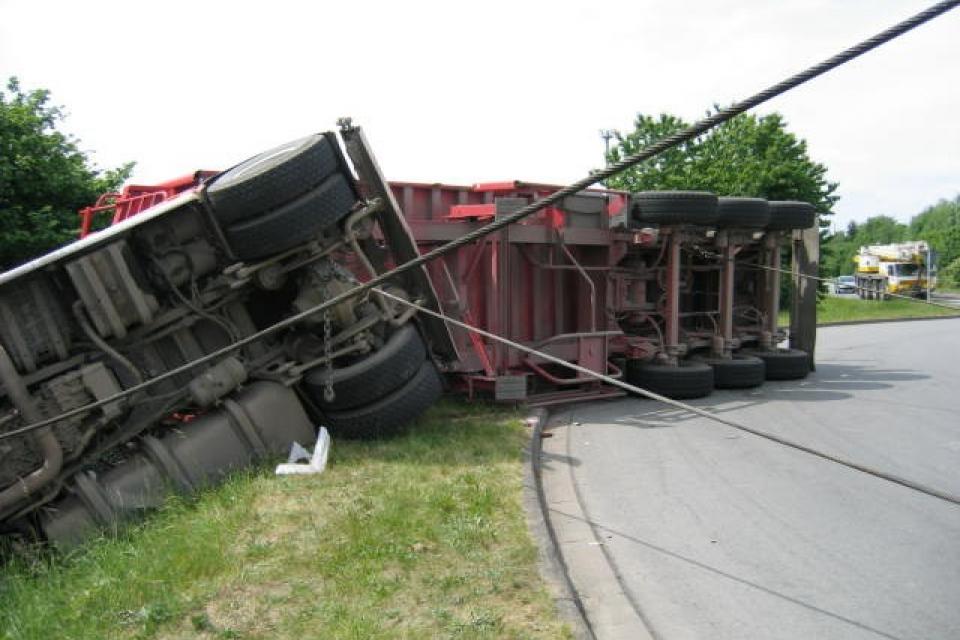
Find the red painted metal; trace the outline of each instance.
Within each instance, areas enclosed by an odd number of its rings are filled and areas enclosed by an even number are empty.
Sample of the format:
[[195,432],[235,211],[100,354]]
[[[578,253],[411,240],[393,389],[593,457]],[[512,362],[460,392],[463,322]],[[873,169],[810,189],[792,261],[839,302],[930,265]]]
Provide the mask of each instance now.
[[[443,262],[427,265],[433,282],[448,282],[447,287],[438,287],[445,313],[494,333],[578,363],[597,372],[622,374],[608,363],[615,341],[622,345],[628,342],[607,309],[616,290],[610,277],[630,246],[653,245],[653,236],[611,227],[611,218],[627,207],[628,193],[599,189],[586,192],[580,201],[568,201],[546,209],[520,223],[446,256]],[[514,181],[461,186],[396,182],[390,184],[422,251],[427,251],[482,225],[483,220],[543,197],[560,188],[556,186]],[[497,344],[489,344],[477,335],[454,328],[453,335],[462,359],[451,366],[462,375],[468,389],[491,388],[496,377],[529,373],[555,388],[574,388],[579,395],[597,384],[592,380],[573,376],[542,361]],[[629,274],[618,274],[620,290],[632,283]]]
[[469,204],[467,205],[455,205],[451,207],[447,217],[451,219],[485,219],[494,217],[496,212],[494,204]]
[[204,181],[220,172],[200,170],[183,176],[154,185],[127,185],[120,193],[108,193],[100,196],[94,205],[83,209],[79,213],[81,219],[80,238],[86,237],[92,231],[93,223],[97,214],[112,211],[111,225],[120,222],[181,193],[197,187]]
[[[696,349],[725,350],[745,342],[769,341],[776,330],[777,278],[734,272],[732,256],[762,264],[779,264],[779,237],[769,233],[760,243],[747,235],[718,242],[712,230],[681,227],[639,228],[629,220],[630,194],[617,190],[591,189],[570,197],[511,226],[425,265],[446,315],[601,373],[623,375],[611,357],[677,359]],[[463,186],[392,181],[389,187],[421,252],[426,252],[561,188],[554,185],[507,181]],[[459,359],[445,364],[470,394],[479,389],[493,390],[523,379],[533,380],[534,396],[549,404],[567,398],[600,397],[610,392],[591,378],[571,376],[567,371],[459,328],[450,328]],[[202,183],[215,172],[197,172],[158,185],[128,186],[120,194],[109,194],[81,213],[85,236],[96,213],[111,210],[116,223]],[[709,260],[698,262],[690,246],[711,245],[727,259],[725,266]],[[766,322],[737,320],[735,310],[746,316],[754,314]]]

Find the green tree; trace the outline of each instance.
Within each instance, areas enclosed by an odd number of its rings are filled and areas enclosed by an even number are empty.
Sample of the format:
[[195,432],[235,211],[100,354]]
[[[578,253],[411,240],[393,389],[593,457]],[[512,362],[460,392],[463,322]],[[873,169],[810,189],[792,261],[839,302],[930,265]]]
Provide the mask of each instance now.
[[947,265],[939,270],[939,286],[951,288],[960,288],[960,256],[947,263],[941,263]]
[[[674,189],[706,190],[725,196],[763,197],[772,200],[800,200],[813,204],[821,215],[827,215],[838,198],[835,194],[838,185],[827,180],[825,166],[812,160],[808,155],[806,143],[787,130],[786,123],[779,113],[763,116],[744,114],[736,117],[701,136],[609,179],[607,186],[632,191]],[[615,132],[618,143],[608,154],[608,161],[614,162],[647,146],[651,143],[686,127],[688,123],[670,114],[661,114],[658,118],[640,113],[636,118],[634,131],[626,134]]]
[[885,244],[915,239],[911,237],[908,226],[889,216],[872,216],[862,223],[850,222],[846,232],[842,231],[822,239],[821,246],[821,276],[833,277],[852,273],[855,267],[853,259],[862,245]]
[[134,164],[130,163],[111,170],[101,171],[93,167],[86,155],[78,149],[79,140],[56,129],[65,117],[62,107],[51,105],[49,91],[41,89],[24,91],[16,78],[9,78],[5,92],[0,91],[0,226],[0,270],[12,267],[75,238],[79,222],[77,211],[84,206],[92,204],[100,194],[117,189],[131,174]]
[[[910,238],[926,240],[937,253],[937,263],[944,267],[957,261],[960,256],[960,194],[950,200],[944,199],[926,209],[912,218],[909,229]],[[949,286],[960,286],[960,283],[948,285]]]

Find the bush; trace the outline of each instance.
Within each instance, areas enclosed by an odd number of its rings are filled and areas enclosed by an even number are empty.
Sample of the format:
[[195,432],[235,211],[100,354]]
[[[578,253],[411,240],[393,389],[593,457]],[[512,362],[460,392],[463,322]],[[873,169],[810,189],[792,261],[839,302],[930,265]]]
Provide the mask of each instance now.
[[960,288],[960,257],[957,257],[939,271],[938,277],[939,279],[938,285],[941,287],[956,288]]

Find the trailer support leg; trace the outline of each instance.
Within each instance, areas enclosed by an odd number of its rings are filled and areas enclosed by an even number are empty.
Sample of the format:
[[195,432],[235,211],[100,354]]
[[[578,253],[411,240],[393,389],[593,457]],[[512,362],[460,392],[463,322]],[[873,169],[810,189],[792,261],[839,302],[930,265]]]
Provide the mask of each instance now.
[[815,370],[814,356],[816,336],[817,281],[803,276],[817,276],[819,259],[819,230],[816,226],[809,229],[793,231],[793,240],[792,266],[794,274],[793,293],[790,323],[790,347],[805,351],[809,354],[810,370]]
[[767,261],[766,266],[771,268],[766,270],[764,279],[765,287],[764,296],[765,306],[764,310],[765,318],[763,329],[763,347],[769,349],[775,348],[776,335],[778,330],[778,321],[780,297],[780,276],[779,272],[781,261],[781,250],[778,237],[774,234],[768,234],[766,240],[766,250],[765,254]]
[[720,340],[714,343],[713,356],[718,357],[724,357],[729,356],[732,348],[733,330],[734,274],[735,276],[734,260],[736,253],[735,247],[729,243],[723,247],[722,256],[723,261],[720,272],[719,303],[719,326]]
[[679,337],[679,308],[680,286],[681,252],[681,241],[677,234],[671,233],[665,241],[668,242],[668,252],[667,271],[665,280],[666,288],[666,300],[664,312],[665,328],[665,351],[670,361],[675,364],[680,354]]

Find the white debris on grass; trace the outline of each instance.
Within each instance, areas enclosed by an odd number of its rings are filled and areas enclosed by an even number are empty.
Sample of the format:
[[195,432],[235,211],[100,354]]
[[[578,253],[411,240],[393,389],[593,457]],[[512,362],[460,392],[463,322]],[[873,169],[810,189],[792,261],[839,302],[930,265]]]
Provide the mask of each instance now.
[[[318,474],[324,471],[328,459],[331,441],[327,428],[320,426],[318,437],[312,454],[297,442],[293,442],[287,463],[279,464],[275,470],[276,475],[295,475]],[[299,462],[306,459],[308,462]]]

